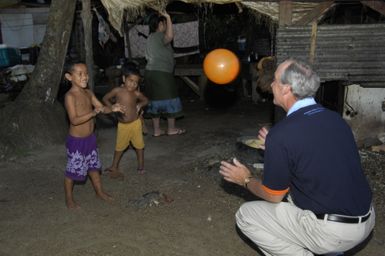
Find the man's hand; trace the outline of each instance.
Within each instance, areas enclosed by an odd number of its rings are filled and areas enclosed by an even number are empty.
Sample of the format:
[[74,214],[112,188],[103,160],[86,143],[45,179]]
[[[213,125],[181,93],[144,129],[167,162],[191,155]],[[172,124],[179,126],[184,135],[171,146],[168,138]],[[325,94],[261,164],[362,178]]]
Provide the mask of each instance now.
[[221,162],[220,170],[219,172],[223,177],[226,181],[230,182],[243,186],[246,178],[251,176],[251,172],[249,171],[247,167],[242,164],[236,159],[234,158],[232,163],[231,163],[224,161]]
[[268,130],[266,127],[263,127],[259,130],[257,138],[263,142],[260,147],[261,149],[265,150],[265,143],[266,137],[269,131]]

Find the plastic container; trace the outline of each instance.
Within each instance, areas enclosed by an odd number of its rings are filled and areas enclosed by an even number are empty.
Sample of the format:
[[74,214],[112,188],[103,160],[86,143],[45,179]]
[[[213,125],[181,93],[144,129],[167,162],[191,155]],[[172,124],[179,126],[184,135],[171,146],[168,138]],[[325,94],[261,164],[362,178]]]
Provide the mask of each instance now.
[[4,68],[12,66],[19,64],[21,64],[22,61],[21,56],[19,49],[15,48],[8,47],[4,46],[0,46],[0,68]]

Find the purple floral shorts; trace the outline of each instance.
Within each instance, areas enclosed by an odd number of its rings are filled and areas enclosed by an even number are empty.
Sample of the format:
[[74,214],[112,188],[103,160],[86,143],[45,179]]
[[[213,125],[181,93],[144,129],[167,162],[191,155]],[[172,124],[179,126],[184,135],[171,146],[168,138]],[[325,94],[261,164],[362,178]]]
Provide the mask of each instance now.
[[70,135],[67,136],[66,144],[67,152],[67,164],[65,174],[65,176],[73,180],[80,181],[84,181],[87,176],[89,171],[100,171],[101,167],[101,163],[99,158],[98,151],[95,134],[91,134],[90,136],[84,138],[74,137]]

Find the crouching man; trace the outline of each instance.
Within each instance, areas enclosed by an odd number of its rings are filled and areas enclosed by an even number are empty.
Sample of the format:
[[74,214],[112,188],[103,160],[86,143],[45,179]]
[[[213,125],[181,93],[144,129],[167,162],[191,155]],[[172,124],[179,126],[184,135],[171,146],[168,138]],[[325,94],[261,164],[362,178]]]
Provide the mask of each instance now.
[[306,63],[293,59],[288,59],[278,66],[271,85],[274,96],[274,104],[282,107],[287,113],[287,117],[269,130],[263,128],[259,131],[258,138],[264,141],[264,171],[262,180],[253,177],[247,168],[235,159],[232,163],[221,161],[220,173],[225,180],[243,186],[251,192],[264,200],[248,202],[242,205],[236,215],[237,226],[248,237],[267,255],[312,255],[316,254],[341,255],[367,238],[375,224],[375,213],[371,204],[372,198],[371,190],[361,167],[360,158],[351,129],[338,113],[331,111],[316,103],[313,98],[320,84],[320,78]]

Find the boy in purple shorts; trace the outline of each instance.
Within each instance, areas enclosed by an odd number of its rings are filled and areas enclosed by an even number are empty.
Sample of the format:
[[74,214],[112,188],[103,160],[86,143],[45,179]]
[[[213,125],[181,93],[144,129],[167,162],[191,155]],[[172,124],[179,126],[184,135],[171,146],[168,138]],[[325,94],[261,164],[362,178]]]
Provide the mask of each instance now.
[[93,132],[94,128],[94,118],[97,114],[102,113],[119,112],[124,113],[124,107],[119,104],[116,104],[110,107],[106,107],[97,99],[92,91],[87,89],[88,77],[87,67],[84,63],[78,62],[72,62],[67,65],[65,72],[65,78],[72,83],[71,89],[65,94],[65,105],[70,123],[69,130],[69,134],[66,141],[67,153],[68,160],[65,174],[64,187],[66,204],[67,208],[79,208],[79,205],[74,201],[73,192],[74,181],[85,181],[88,175],[98,197],[106,201],[111,201],[112,197],[104,192],[101,184],[100,171],[101,165],[98,154],[98,150],[96,142],[96,137]]

